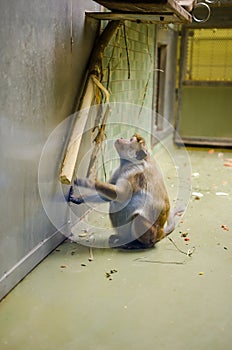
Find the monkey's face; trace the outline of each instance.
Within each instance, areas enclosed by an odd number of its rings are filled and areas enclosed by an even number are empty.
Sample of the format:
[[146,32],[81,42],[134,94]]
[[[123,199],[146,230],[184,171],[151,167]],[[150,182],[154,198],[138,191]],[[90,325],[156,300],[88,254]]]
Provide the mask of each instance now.
[[120,138],[115,141],[115,147],[121,159],[123,159],[131,161],[139,161],[147,157],[147,151],[144,140],[140,135],[136,134],[129,139]]

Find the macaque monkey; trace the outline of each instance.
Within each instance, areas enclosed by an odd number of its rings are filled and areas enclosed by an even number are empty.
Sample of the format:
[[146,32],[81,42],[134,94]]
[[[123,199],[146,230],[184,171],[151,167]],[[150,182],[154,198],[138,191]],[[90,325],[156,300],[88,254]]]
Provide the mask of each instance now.
[[109,214],[112,225],[117,232],[109,237],[109,246],[112,247],[120,246],[128,249],[138,249],[151,248],[159,241],[174,230],[175,226],[174,215],[170,213],[170,205],[168,196],[162,176],[156,163],[149,155],[144,139],[139,134],[135,134],[131,139],[118,138],[115,142],[115,146],[120,158],[120,164],[113,174],[109,182],[105,183],[97,180],[83,179],[77,178],[74,182],[75,186],[96,190],[96,194],[77,197],[73,197],[73,188],[71,187],[68,200],[76,204],[80,204],[84,202],[98,202],[103,200],[110,202]]

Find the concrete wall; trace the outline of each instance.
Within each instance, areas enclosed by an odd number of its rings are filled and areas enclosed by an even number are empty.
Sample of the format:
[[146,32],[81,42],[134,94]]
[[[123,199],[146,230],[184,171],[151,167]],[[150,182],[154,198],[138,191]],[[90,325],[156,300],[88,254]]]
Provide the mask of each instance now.
[[[88,60],[93,46],[99,23],[93,20],[85,20],[85,10],[98,11],[99,7],[96,3],[90,0],[12,0],[8,1],[0,0],[0,99],[1,103],[0,120],[0,162],[1,166],[0,181],[1,190],[0,203],[1,222],[0,231],[0,299],[65,237],[58,232],[57,222],[60,227],[67,222],[67,206],[63,197],[54,198],[61,190],[57,179],[63,155],[66,137],[71,121],[64,122],[61,132],[50,138],[50,142],[46,144],[47,139],[56,126],[71,114],[82,87]],[[39,190],[46,196],[45,201],[54,208],[54,216],[58,218],[54,225],[48,218],[41,201]],[[40,170],[39,180],[42,184],[38,185],[38,170]]]
[[[175,89],[176,85],[177,52],[178,34],[178,26],[174,25],[170,25],[166,27],[161,26],[163,25],[157,26],[156,51],[156,74],[154,87],[155,95],[154,104],[153,108],[157,113],[156,120],[157,122],[153,133],[158,140],[163,139],[170,130],[170,126],[174,124],[174,114],[176,95]],[[163,58],[162,62],[159,62],[158,53],[158,48],[163,48],[161,47],[165,48],[165,61]]]

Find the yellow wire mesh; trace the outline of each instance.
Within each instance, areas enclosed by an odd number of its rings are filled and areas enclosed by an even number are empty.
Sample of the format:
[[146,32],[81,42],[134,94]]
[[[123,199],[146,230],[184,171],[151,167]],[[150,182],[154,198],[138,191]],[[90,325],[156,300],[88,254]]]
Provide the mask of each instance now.
[[193,30],[193,35],[190,35],[188,40],[187,67],[185,80],[204,81],[232,81],[232,29],[226,29],[197,29]]

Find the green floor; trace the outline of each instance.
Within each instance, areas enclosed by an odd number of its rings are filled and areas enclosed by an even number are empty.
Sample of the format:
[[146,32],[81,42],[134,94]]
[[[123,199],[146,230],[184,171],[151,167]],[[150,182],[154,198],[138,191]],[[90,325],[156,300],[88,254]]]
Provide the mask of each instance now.
[[[192,191],[204,194],[192,196],[186,213],[171,237],[176,246],[167,238],[160,242],[155,249],[146,251],[128,252],[106,249],[94,249],[94,260],[90,262],[88,249],[67,241],[51,254],[0,303],[0,349],[35,350],[76,350],[122,350],[126,349],[189,350],[229,350],[232,346],[232,185],[232,168],[224,166],[225,158],[232,158],[232,152],[217,150],[212,154],[206,149],[189,149],[192,166]],[[167,166],[169,188],[173,188],[175,180]],[[190,257],[182,253],[177,249],[187,252],[194,247],[194,252]]]

